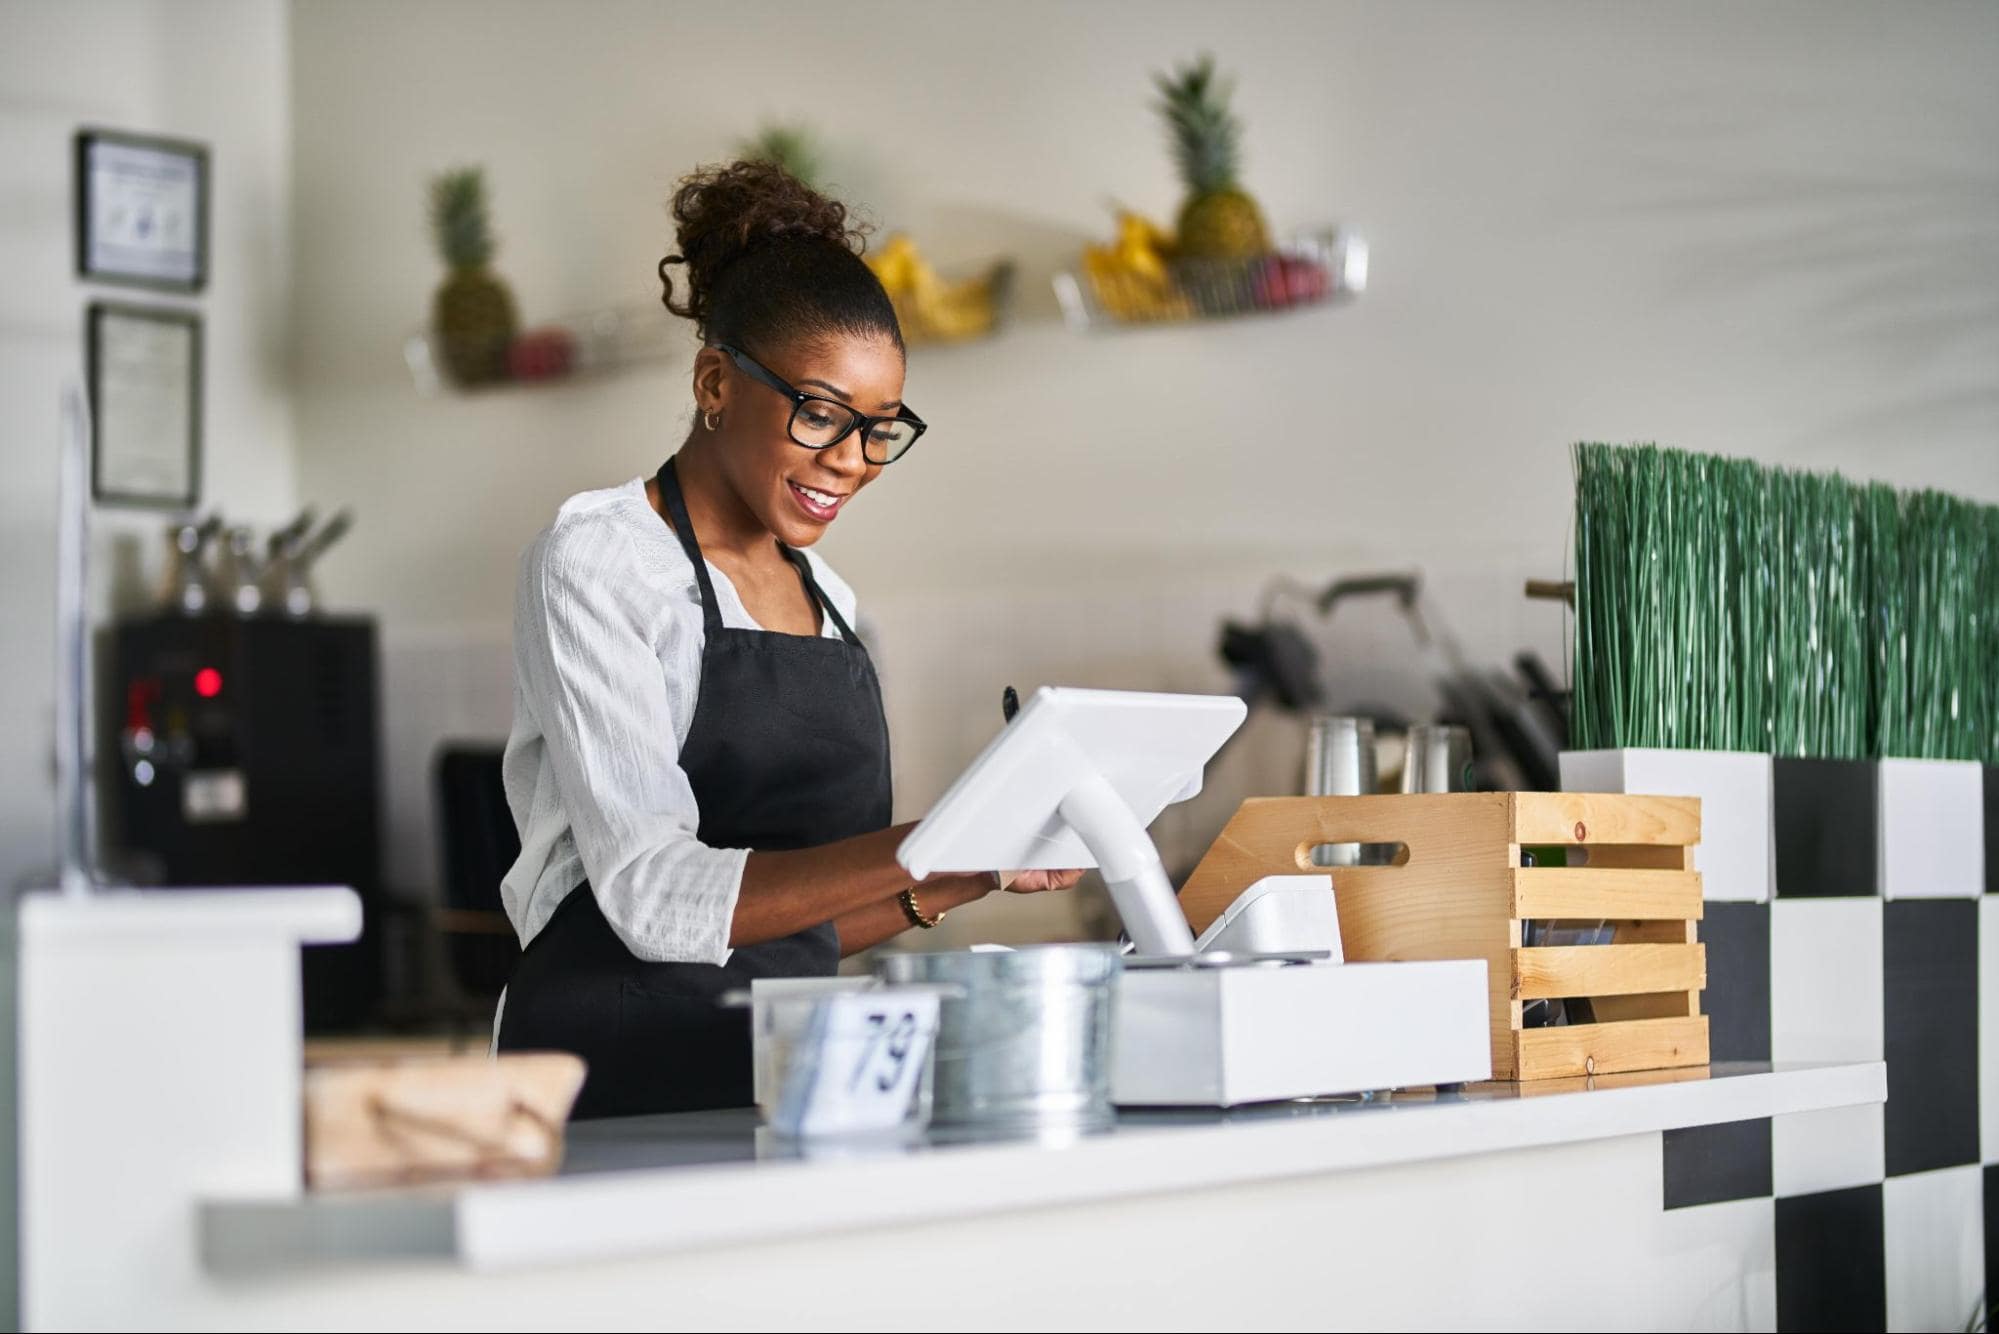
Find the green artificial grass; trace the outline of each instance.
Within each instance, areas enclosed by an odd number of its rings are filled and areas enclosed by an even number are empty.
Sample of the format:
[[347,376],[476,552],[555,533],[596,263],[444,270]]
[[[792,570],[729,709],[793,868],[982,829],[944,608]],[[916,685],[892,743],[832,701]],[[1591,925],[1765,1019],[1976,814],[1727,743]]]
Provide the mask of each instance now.
[[1855,488],[1837,476],[1781,471],[1767,474],[1774,538],[1765,557],[1775,568],[1774,627],[1769,684],[1772,702],[1772,752],[1779,755],[1858,759],[1869,754],[1870,695],[1866,637],[1867,587],[1863,580],[1859,497]]
[[1580,748],[1647,746],[1751,751],[1836,758],[1894,755],[1999,760],[1999,511],[1932,491],[1902,494],[1880,484],[1859,486],[1835,475],[1764,468],[1751,462],[1646,445],[1576,445],[1575,619],[1572,743]]
[[1888,486],[1877,483],[1864,488],[1863,507],[1867,570],[1870,674],[1869,703],[1872,755],[1904,755],[1910,702],[1908,582],[1904,566],[1901,536],[1901,496]]
[[1905,672],[1901,694],[1880,697],[1879,754],[1950,759],[1991,759],[1989,623],[1991,616],[1989,570],[1993,557],[1987,508],[1931,490],[1901,496],[1898,546],[1905,601]]
[[1578,747],[1643,746],[1761,750],[1769,744],[1772,575],[1753,537],[1766,521],[1769,500],[1757,469],[1741,461],[1641,445],[1626,447],[1584,444],[1576,447],[1576,625],[1572,730]]

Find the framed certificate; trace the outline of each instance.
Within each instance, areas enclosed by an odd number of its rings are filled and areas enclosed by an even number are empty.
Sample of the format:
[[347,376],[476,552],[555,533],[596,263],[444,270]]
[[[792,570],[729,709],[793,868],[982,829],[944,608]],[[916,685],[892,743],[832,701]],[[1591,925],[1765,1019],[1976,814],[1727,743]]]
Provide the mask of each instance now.
[[180,292],[201,291],[207,279],[210,154],[204,145],[119,132],[84,130],[76,136],[76,192],[77,264],[80,278]]
[[201,411],[201,326],[198,314],[180,310],[97,302],[90,305],[87,320],[87,366],[93,426],[92,492],[100,503],[187,509],[198,503]]

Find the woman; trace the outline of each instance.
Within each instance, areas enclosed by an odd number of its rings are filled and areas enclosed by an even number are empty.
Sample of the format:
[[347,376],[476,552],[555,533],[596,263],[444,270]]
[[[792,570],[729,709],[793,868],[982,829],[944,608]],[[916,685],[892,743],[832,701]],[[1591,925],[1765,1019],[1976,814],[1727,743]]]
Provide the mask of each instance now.
[[[516,612],[516,716],[504,776],[523,851],[502,885],[504,902],[525,949],[501,1006],[498,1047],[573,1050],[590,1065],[578,1117],[748,1104],[751,1092],[748,1016],[717,1001],[755,978],[831,975],[840,959],[1003,887],[998,874],[938,876],[913,886],[892,855],[907,829],[892,827],[888,737],[874,670],[852,628],[854,595],[809,548],[926,428],[902,400],[906,356],[893,306],[864,262],[844,208],[770,165],[740,163],[687,177],[672,200],[679,252],[659,265],[667,309],[694,321],[703,343],[692,372],[696,417],[682,446],[651,479],[572,497],[524,556]],[[1070,887],[1077,872],[1025,872],[1006,886],[1017,893]],[[672,265],[685,266],[685,292],[677,301]]]

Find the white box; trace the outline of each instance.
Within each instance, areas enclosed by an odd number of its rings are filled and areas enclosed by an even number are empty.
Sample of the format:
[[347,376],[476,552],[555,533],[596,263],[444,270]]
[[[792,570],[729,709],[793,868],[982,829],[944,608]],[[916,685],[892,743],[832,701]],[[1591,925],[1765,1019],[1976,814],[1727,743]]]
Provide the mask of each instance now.
[[1491,1074],[1486,961],[1460,961],[1127,969],[1120,978],[1112,1062],[1112,1101],[1125,1106],[1228,1106],[1283,1099],[1489,1079]]
[[1559,758],[1563,790],[1696,797],[1701,798],[1701,841],[1694,854],[1695,866],[1702,874],[1705,899],[1719,901],[1768,902],[1773,881],[1772,800],[1772,763],[1770,755],[1759,753],[1648,748],[1563,752]]
[[1984,889],[1983,767],[1975,761],[1887,758],[1879,761],[1877,850],[1881,891],[1885,899],[1979,897]]

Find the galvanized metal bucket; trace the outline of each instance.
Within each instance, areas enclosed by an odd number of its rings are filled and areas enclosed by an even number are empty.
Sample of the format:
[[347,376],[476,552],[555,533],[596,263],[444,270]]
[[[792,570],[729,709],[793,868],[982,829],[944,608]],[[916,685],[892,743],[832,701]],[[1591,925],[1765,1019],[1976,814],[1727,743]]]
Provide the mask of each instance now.
[[997,951],[889,954],[877,961],[876,974],[890,984],[941,984],[963,989],[943,999],[932,1076],[932,1123],[1030,1129],[1053,1127],[1087,1129],[1108,1124],[1114,1116],[1110,1095],[1110,1051],[1120,956],[1109,944],[1070,944]]

